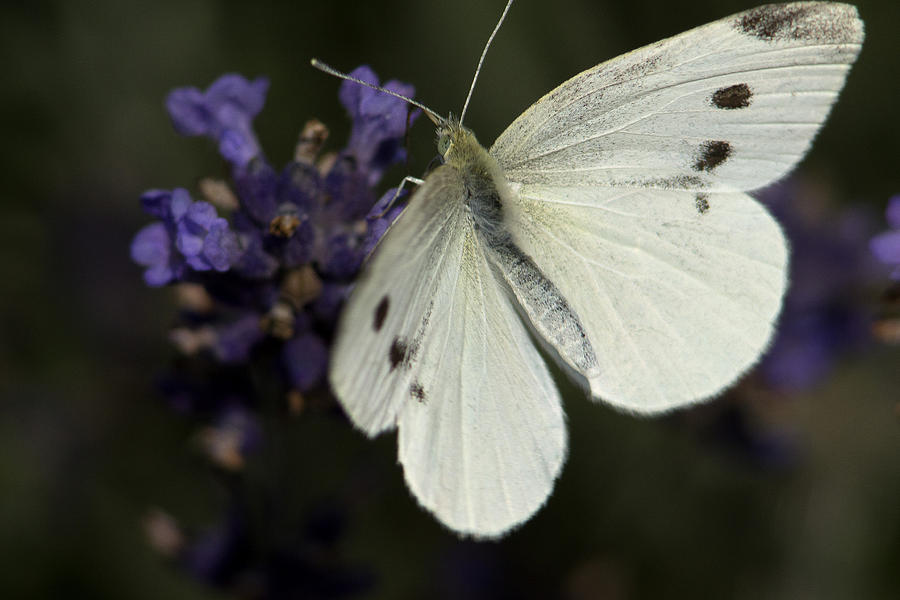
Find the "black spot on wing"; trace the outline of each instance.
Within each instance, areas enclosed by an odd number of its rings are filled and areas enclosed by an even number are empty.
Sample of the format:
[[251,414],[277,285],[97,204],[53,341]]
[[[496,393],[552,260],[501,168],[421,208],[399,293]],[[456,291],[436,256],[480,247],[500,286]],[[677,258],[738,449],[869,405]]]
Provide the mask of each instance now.
[[401,366],[406,369],[410,368],[422,346],[426,331],[429,324],[434,302],[432,300],[429,304],[412,339],[399,337],[395,337],[392,342],[388,352],[388,359],[390,363],[390,370],[392,371]]
[[380,301],[376,308],[374,315],[373,327],[376,332],[380,331],[383,325],[389,309],[389,298],[386,294]]
[[739,31],[768,42],[778,41],[799,40],[815,43],[861,43],[862,33],[861,23],[856,16],[856,9],[846,5],[821,2],[815,3],[771,4],[752,9],[737,16],[733,26]]
[[694,171],[700,171],[711,172],[729,158],[733,151],[731,144],[726,141],[717,141],[709,140],[700,145],[698,155],[693,166]]
[[699,214],[705,214],[709,209],[708,194],[704,193],[698,193],[696,196],[696,207]]
[[426,393],[424,387],[417,381],[415,381],[410,385],[409,390],[411,398],[421,403],[425,403],[426,399]]
[[391,365],[391,372],[399,366],[408,366],[409,362],[409,349],[407,343],[399,337],[395,337],[389,349],[388,358]]
[[753,93],[745,82],[731,86],[722,88],[713,93],[710,99],[711,104],[716,107],[722,109],[736,109],[748,107]]

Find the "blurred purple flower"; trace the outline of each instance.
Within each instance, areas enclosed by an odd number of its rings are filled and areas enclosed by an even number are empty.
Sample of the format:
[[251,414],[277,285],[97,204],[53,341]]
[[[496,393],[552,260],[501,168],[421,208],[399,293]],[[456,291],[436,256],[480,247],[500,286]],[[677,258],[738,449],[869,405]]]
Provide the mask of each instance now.
[[332,323],[336,322],[339,310],[349,291],[349,286],[344,284],[327,282],[326,280],[319,295],[311,305],[310,310],[312,316],[318,320]]
[[190,136],[205,135],[218,142],[221,155],[235,166],[242,166],[261,153],[261,149],[252,127],[252,121],[263,107],[269,83],[264,77],[250,81],[238,74],[226,74],[219,78],[204,93],[194,87],[179,88],[172,91],[166,99],[166,106],[176,130],[183,135]]
[[818,200],[803,196],[803,189],[793,181],[767,188],[760,196],[782,224],[791,247],[789,286],[773,345],[760,364],[761,372],[768,384],[774,388],[789,391],[811,387],[827,375],[837,359],[848,352],[861,348],[869,338],[870,314],[857,297],[873,278],[873,263],[865,245],[872,229],[868,215],[849,209],[837,215],[810,216],[810,206]]
[[305,392],[311,389],[323,380],[327,365],[328,355],[328,347],[316,334],[308,332],[297,336],[285,343],[282,354],[282,358],[287,372],[288,378],[292,386],[301,391]]
[[137,233],[131,245],[131,258],[138,264],[147,267],[144,273],[145,282],[151,286],[157,287],[182,278],[185,266],[172,255],[172,240],[165,225],[159,221],[146,226]]
[[900,280],[900,195],[896,195],[889,199],[886,211],[886,220],[891,229],[877,235],[871,239],[869,247],[873,255],[882,263],[893,268],[891,279]]
[[351,233],[339,231],[328,237],[322,246],[317,258],[320,270],[327,276],[339,280],[350,279],[358,270],[364,258],[361,243],[357,236]]
[[256,313],[250,312],[237,319],[215,327],[215,341],[213,345],[213,350],[217,359],[223,363],[227,364],[244,363],[249,359],[252,348],[263,339],[264,333],[260,326],[260,316]]

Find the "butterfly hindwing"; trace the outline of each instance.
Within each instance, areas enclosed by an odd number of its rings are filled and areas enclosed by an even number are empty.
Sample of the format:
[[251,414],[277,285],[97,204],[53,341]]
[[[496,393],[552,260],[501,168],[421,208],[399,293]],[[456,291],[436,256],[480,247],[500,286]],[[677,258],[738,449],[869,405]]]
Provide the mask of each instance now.
[[331,383],[352,421],[370,436],[397,425],[399,456],[408,484],[419,502],[453,530],[482,537],[495,536],[526,519],[545,502],[563,462],[567,448],[564,420],[558,392],[513,303],[492,272],[484,247],[465,209],[465,192],[456,169],[444,165],[431,174],[381,241],[363,273],[344,312],[330,370]]
[[582,373],[588,381],[593,396],[630,411],[646,413],[662,411],[707,398],[722,390],[755,362],[771,337],[786,283],[786,245],[778,226],[761,205],[742,192],[716,194],[715,207],[705,212],[699,210],[693,192],[680,191],[595,189],[524,186],[508,221],[520,246],[558,287],[579,317],[596,352],[598,369]]

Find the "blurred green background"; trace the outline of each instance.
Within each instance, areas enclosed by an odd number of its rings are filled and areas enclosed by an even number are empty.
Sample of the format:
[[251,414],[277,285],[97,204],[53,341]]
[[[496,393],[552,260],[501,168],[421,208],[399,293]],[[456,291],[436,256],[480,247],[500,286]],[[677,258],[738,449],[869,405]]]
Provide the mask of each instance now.
[[[137,199],[145,188],[193,187],[201,176],[228,174],[211,143],[174,134],[162,101],[173,86],[206,86],[224,71],[271,78],[270,99],[255,125],[267,154],[276,165],[288,161],[302,123],[315,116],[332,128],[331,149],[340,147],[350,127],[336,96],[339,82],[308,67],[313,55],[345,71],[366,62],[381,76],[415,83],[417,98],[441,113],[460,110],[479,53],[503,6],[502,0],[289,2],[252,3],[193,0],[62,2],[5,3],[0,10],[4,184],[0,241],[0,595],[7,597],[211,598],[221,596],[174,569],[147,544],[140,521],[152,507],[161,507],[187,526],[214,525],[225,502],[184,421],[162,404],[152,379],[173,355],[164,338],[175,311],[169,292],[147,289],[127,255],[130,238],[147,220]],[[459,543],[416,505],[404,487],[392,435],[371,443],[336,419],[313,415],[291,425],[285,460],[296,479],[300,503],[330,496],[351,469],[372,470],[380,483],[353,508],[342,550],[353,562],[370,566],[377,579],[372,598],[462,597],[466,589],[452,587],[461,558],[488,553],[496,565],[480,576],[498,579],[511,597],[622,598],[900,598],[900,428],[895,406],[900,396],[900,352],[880,347],[841,363],[820,387],[780,401],[772,419],[797,439],[801,462],[785,470],[763,470],[713,450],[667,420],[636,420],[569,394],[570,457],[550,502],[533,520],[498,544]],[[466,121],[487,145],[532,101],[574,73],[626,51],[757,4],[749,1],[519,0],[488,57]],[[858,1],[868,38],[840,100],[799,173],[826,186],[836,205],[867,205],[879,219],[889,195],[900,192],[898,95],[900,3],[893,0]],[[432,130],[423,119],[411,132],[411,172],[420,174],[434,154]],[[387,174],[384,188],[400,178],[403,169]],[[878,304],[878,289],[860,302]]]

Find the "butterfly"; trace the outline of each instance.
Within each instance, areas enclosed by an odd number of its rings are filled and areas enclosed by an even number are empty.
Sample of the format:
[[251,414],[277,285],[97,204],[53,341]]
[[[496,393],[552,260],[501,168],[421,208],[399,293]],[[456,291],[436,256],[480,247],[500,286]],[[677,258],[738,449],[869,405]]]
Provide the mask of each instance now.
[[428,175],[366,262],[340,318],[328,375],[332,388],[353,424],[370,437],[397,428],[399,458],[407,484],[418,501],[451,531],[478,538],[498,537],[530,518],[548,499],[568,451],[562,400],[543,356],[551,357],[583,387],[591,398],[635,414],[655,414],[707,400],[722,392],[757,362],[771,340],[787,284],[788,249],[782,230],[762,205],[745,193],[781,179],[801,160],[830,110],[861,47],[865,31],[854,6],[829,1],[765,5],[724,18],[600,64],[569,79],[528,108],[486,150],[455,117],[442,118],[426,108],[436,125],[442,164]]

